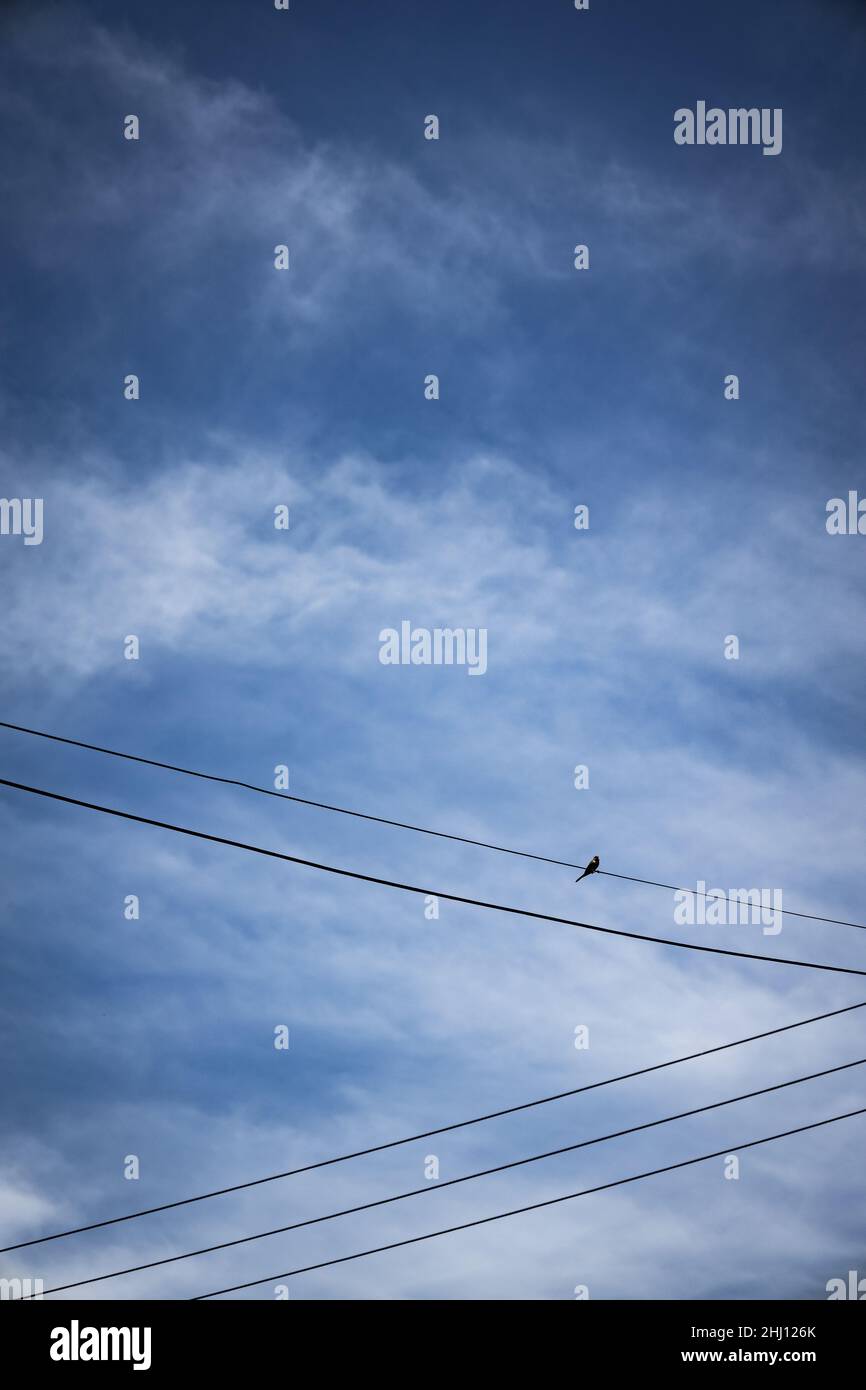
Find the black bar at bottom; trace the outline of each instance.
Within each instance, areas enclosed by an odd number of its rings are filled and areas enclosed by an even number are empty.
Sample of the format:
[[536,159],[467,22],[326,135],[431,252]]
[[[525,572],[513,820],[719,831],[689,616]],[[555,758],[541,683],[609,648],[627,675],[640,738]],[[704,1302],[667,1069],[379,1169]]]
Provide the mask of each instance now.
[[534,1363],[536,1376],[551,1357],[565,1355],[574,1375],[597,1371],[651,1374],[677,1368],[687,1372],[713,1365],[723,1368],[807,1366],[825,1378],[858,1362],[866,1325],[861,1296],[830,1301],[718,1301],[420,1302],[318,1302],[307,1300],[219,1300],[204,1303],[107,1301],[3,1303],[0,1312],[4,1364],[55,1377],[139,1374],[139,1378],[189,1372],[225,1378],[242,1370],[314,1381],[324,1374],[400,1371],[429,1381],[432,1372],[466,1375],[467,1364],[483,1358],[486,1377],[499,1361],[511,1380],[525,1358]]

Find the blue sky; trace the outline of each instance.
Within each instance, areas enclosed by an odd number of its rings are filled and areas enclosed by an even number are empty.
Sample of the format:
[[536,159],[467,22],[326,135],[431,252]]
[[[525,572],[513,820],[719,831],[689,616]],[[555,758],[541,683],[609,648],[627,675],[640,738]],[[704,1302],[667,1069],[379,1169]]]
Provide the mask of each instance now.
[[[284,762],[295,793],[578,862],[672,883],[778,887],[792,908],[862,921],[863,536],[827,536],[827,499],[863,491],[864,203],[860,8],[841,4],[601,4],[341,4],[110,4],[8,7],[3,20],[0,181],[4,195],[0,493],[45,499],[44,543],[2,536],[1,718],[267,785]],[[0,1215],[9,1241],[187,1195],[575,1086],[860,1000],[858,978],[679,952],[445,904],[429,923],[416,899],[6,792],[1,795],[4,1091]],[[866,1266],[860,1194],[862,1118],[743,1154],[740,1181],[724,1181],[721,1162],[292,1280],[292,1298],[567,1298],[583,1283],[592,1297],[823,1298],[827,1280]],[[754,926],[676,927],[671,893],[487,853],[1,733],[2,776],[351,868],[630,930],[861,968],[858,932],[789,917],[777,938]],[[860,1057],[864,1022],[858,1014],[417,1146],[0,1260],[0,1272],[65,1282],[421,1185],[429,1152],[447,1178]],[[864,1092],[857,1070],[634,1137],[334,1223],[80,1291],[84,1297],[185,1297],[602,1182],[855,1108]],[[674,145],[673,111],[698,102],[784,109],[783,152]],[[379,664],[379,631],[413,624],[488,629],[488,672]],[[590,246],[590,271],[573,270],[574,244]],[[121,138],[128,112],[141,117],[140,141]],[[274,1026],[291,1027],[289,1053],[273,1050]],[[277,243],[290,245],[291,270],[273,270]],[[126,634],[140,636],[141,660],[123,660]],[[141,400],[123,400],[128,372],[140,375]],[[123,1180],[124,1155],[140,1156],[141,1178]],[[140,922],[122,918],[130,893],[141,896]],[[288,533],[271,524],[278,503],[292,510]],[[422,138],[427,114],[440,116],[439,142]],[[740,400],[723,399],[726,374],[739,374]],[[424,400],[427,373],[441,377],[441,399]],[[590,789],[574,790],[574,765],[590,767]],[[740,637],[740,660],[723,659],[726,635]],[[589,531],[572,526],[579,503],[590,506]]]

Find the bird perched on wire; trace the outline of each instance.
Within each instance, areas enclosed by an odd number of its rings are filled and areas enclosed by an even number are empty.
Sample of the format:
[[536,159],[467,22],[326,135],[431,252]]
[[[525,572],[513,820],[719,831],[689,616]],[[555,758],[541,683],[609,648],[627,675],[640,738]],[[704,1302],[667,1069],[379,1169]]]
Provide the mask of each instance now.
[[583,872],[575,882],[580,882],[585,877],[594,873],[598,870],[600,862],[599,856],[596,853],[586,866]]

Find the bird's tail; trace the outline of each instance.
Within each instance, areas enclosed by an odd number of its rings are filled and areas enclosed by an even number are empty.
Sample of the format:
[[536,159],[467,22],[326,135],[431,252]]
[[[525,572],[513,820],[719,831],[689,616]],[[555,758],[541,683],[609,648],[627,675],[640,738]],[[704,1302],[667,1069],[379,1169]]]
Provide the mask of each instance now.
[[584,871],[575,882],[579,882],[581,881],[583,877],[587,876],[588,871],[584,869]]

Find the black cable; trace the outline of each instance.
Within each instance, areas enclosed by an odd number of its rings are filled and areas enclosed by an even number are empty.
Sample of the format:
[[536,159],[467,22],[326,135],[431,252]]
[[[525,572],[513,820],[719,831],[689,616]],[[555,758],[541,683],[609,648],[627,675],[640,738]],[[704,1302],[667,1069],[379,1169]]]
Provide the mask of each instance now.
[[866,1007],[865,1001],[781,1026],[664,1062],[541,1098],[362,1149],[295,1168],[149,1208],[0,1248],[1,1254],[37,1245],[184,1206],[391,1149],[567,1098],[641,1076],[808,1025]]
[[834,1123],[866,1112],[864,1108],[845,1113],[746,1143],[728,1146],[724,1149],[579,1191],[438,1230],[300,1268],[223,1288],[195,1297],[192,1301],[200,1301],[362,1258],[378,1253],[418,1243],[572,1200],[584,1196],[611,1189],[767,1143]]
[[776,957],[678,941],[646,934],[630,932],[495,903],[408,884],[329,865],[185,827],[89,802],[6,779],[0,778],[1,785],[53,800],[210,842],[227,846],[336,875],[417,894],[538,920],[575,927],[613,936],[659,944],[686,950],[851,975],[866,976],[866,970],[790,958]]
[[[267,796],[419,833],[557,866],[583,870],[587,866],[424,827],[305,798],[263,787],[241,780],[210,774],[34,729],[0,720],[0,727],[37,737],[201,779],[237,787]],[[739,900],[733,902],[728,896],[705,892],[599,869],[598,874],[644,885],[653,886],[738,906]],[[802,912],[787,908],[778,908],[779,913],[830,924],[836,924],[866,930],[866,925]]]
[[43,1290],[37,1295],[25,1295],[21,1298],[39,1297],[67,1291],[87,1285],[154,1268],[333,1220],[343,1216],[359,1213],[443,1188],[461,1184],[646,1130],[694,1116],[862,1065],[866,1062],[866,1057],[814,1073],[672,1115],[518,1160],[511,1161],[453,1179],[428,1184],[421,1188],[364,1203],[318,1217],[305,1219],[291,1224],[123,1269]]

